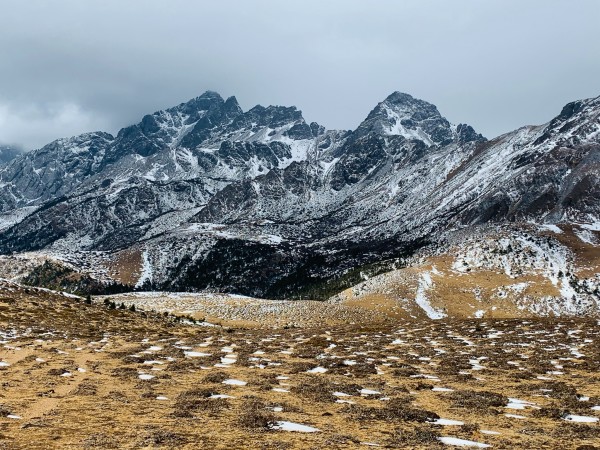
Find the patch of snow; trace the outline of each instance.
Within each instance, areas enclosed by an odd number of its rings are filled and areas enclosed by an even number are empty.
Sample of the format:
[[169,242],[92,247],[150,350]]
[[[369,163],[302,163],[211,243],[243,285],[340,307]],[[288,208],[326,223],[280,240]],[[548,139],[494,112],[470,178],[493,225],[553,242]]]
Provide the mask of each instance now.
[[135,286],[137,288],[141,288],[145,282],[152,282],[153,274],[153,269],[149,257],[148,250],[144,250],[142,257],[142,268],[140,276]]
[[148,374],[139,374],[139,379],[144,380],[150,380],[154,378],[155,378],[155,376]]
[[207,353],[200,352],[194,351],[184,351],[184,355],[187,357],[193,358],[196,357],[204,357],[211,356],[211,354]]
[[585,229],[583,230],[574,230],[574,234],[583,242],[592,245],[597,245],[597,240],[594,234],[589,230]]
[[594,223],[582,224],[580,224],[581,227],[591,231],[600,231],[600,221],[595,221]]
[[535,403],[515,398],[508,398],[509,402],[504,408],[513,409],[525,410],[527,407],[538,407]]
[[235,379],[228,379],[222,382],[222,383],[227,385],[240,386],[244,386],[248,383],[247,382]]
[[29,215],[34,213],[39,207],[37,206],[28,206],[30,207],[25,207],[6,212],[0,214],[0,231],[3,231],[20,222]]
[[557,234],[562,234],[563,232],[557,225],[551,224],[537,224],[538,228],[541,230],[545,230],[550,231]]
[[464,422],[456,420],[439,418],[432,421],[430,423],[437,425],[448,426],[460,426],[464,425]]
[[492,446],[491,445],[469,440],[462,439],[454,437],[449,437],[439,437],[438,440],[446,445],[450,445],[462,447],[488,448]]
[[429,300],[426,295],[426,292],[433,287],[433,282],[429,272],[425,272],[420,276],[419,284],[416,295],[415,300],[418,305],[427,315],[431,319],[441,319],[448,316],[443,312],[436,309],[430,304]]
[[382,394],[378,391],[377,391],[369,389],[364,389],[364,388],[360,390],[361,395],[377,395]]
[[297,432],[311,433],[320,431],[319,429],[309,426],[301,424],[285,421],[278,421],[272,428],[276,430],[286,431]]
[[333,395],[339,397],[350,397],[351,395],[341,392],[334,392]]
[[599,421],[600,419],[596,417],[588,416],[575,415],[569,414],[570,415],[566,415],[563,419],[567,421],[582,423],[594,423]]
[[273,388],[272,391],[275,392],[284,393],[288,393],[291,391],[281,388]]

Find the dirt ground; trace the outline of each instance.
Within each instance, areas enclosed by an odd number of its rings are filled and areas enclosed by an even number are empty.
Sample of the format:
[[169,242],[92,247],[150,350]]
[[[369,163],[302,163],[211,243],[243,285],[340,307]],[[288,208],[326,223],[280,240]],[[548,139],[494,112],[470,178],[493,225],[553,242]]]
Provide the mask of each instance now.
[[597,319],[521,319],[409,320],[398,317],[372,322],[370,312],[351,325],[325,320],[303,326],[244,327],[194,326],[178,323],[171,315],[108,308],[99,302],[88,306],[80,299],[5,283],[0,288],[0,449],[166,448],[171,449],[346,449],[375,447],[413,449],[451,448],[458,443],[502,449],[600,449],[600,325]]

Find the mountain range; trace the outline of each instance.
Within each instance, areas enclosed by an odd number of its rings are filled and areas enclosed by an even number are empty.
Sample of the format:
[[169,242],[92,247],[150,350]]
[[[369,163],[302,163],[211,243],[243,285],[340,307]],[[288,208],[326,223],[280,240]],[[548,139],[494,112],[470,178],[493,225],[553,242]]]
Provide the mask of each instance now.
[[[243,112],[234,96],[226,99],[210,91],[187,102],[143,117],[140,123],[121,129],[116,136],[98,131],[53,142],[37,150],[24,153],[0,166],[0,254],[28,262],[27,277],[34,273],[40,284],[51,273],[70,277],[92,279],[95,291],[107,286],[135,289],[218,291],[273,298],[326,298],[375,275],[404,267],[420,255],[438,253],[459,239],[471,242],[493,230],[535,226],[540,233],[566,225],[596,246],[600,219],[600,97],[568,103],[553,119],[542,125],[528,126],[488,140],[467,124],[451,124],[434,105],[397,91],[376,105],[355,130],[329,130],[314,122],[308,123],[296,107],[259,106]],[[554,275],[558,284],[578,285],[572,274]],[[49,270],[50,262],[63,264],[64,271]]]

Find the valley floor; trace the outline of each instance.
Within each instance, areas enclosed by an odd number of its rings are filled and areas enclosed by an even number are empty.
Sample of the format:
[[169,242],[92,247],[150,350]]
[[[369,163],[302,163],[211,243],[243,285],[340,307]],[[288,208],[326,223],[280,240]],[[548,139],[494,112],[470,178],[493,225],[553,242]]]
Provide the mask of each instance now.
[[376,447],[425,449],[470,446],[474,448],[591,449],[600,444],[600,327],[597,320],[571,319],[516,320],[501,319],[427,320],[412,321],[389,315],[387,320],[371,320],[385,315],[372,305],[359,315],[360,304],[349,310],[354,325],[327,320],[324,310],[318,321],[262,328],[240,322],[233,328],[179,324],[169,315],[107,308],[99,300],[89,306],[79,299],[42,290],[9,284],[2,286],[0,304],[0,449],[185,448],[343,449]]

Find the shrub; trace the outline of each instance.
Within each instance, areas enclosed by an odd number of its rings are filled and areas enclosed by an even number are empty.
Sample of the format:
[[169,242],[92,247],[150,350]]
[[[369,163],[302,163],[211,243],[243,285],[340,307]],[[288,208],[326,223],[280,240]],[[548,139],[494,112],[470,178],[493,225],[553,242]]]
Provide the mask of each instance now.
[[259,431],[267,431],[273,428],[276,421],[274,414],[266,410],[266,405],[259,399],[252,398],[247,400],[246,400],[242,406],[242,412],[239,418],[239,426],[245,429]]

